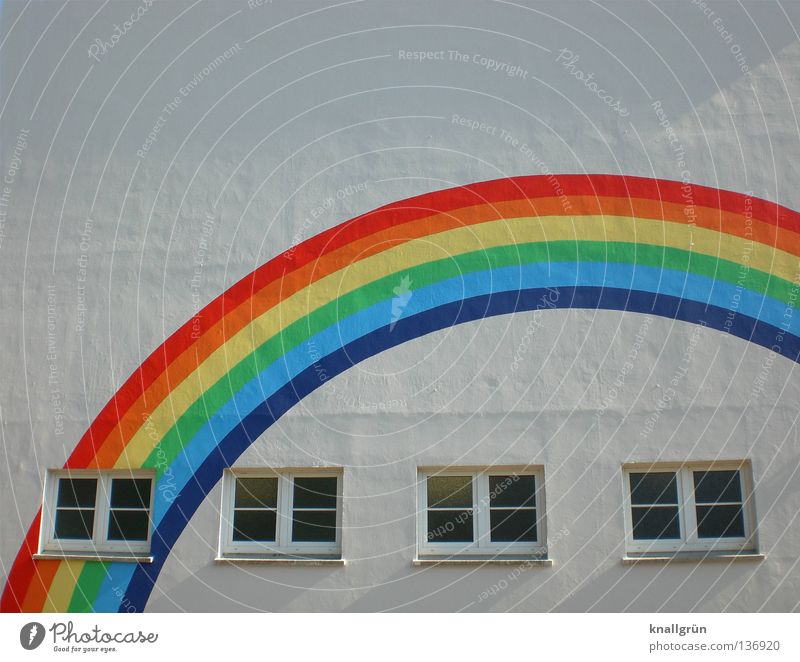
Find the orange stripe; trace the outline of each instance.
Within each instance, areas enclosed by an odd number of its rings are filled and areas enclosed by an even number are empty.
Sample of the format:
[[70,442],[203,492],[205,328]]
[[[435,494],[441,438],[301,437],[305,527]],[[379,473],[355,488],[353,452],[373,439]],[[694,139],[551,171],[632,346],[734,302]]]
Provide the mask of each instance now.
[[[118,424],[100,446],[89,468],[113,467],[129,441],[144,422],[144,417],[166,398],[171,390],[189,376],[195,369],[227,340],[282,299],[300,290],[309,284],[354,262],[410,240],[457,227],[473,225],[500,218],[513,218],[525,215],[565,215],[580,216],[592,214],[624,215],[659,219],[688,224],[693,220],[697,226],[717,231],[725,227],[728,233],[794,253],[800,248],[800,236],[788,230],[734,213],[710,208],[693,207],[654,200],[623,198],[598,198],[594,196],[573,196],[568,198],[571,207],[565,211],[563,201],[558,198],[525,199],[473,206],[446,213],[437,214],[409,223],[401,224],[352,242],[269,284],[220,320],[181,355],[174,360],[120,419]],[[167,431],[155,430],[156,437],[161,438]],[[687,216],[686,209],[694,210],[696,217]]]
[[24,612],[41,612],[43,608],[51,585],[54,577],[59,568],[61,561],[57,560],[42,560],[34,562],[36,568],[23,601],[21,610]]
[[[363,258],[414,238],[464,225],[523,215],[575,215],[606,213],[617,215],[632,215],[688,223],[687,210],[697,212],[696,224],[701,227],[742,237],[796,254],[800,246],[800,233],[738,214],[709,207],[694,207],[651,199],[634,199],[623,197],[599,199],[595,196],[568,196],[571,208],[565,212],[560,198],[533,198],[480,205],[401,224],[343,246],[292,274],[272,282],[240,305],[206,332],[189,348],[177,357],[126,412],[103,442],[92,466],[112,466],[130,439],[141,426],[143,414],[154,408],[181,382],[229,338],[282,299],[308,284],[336,271],[354,260]],[[44,604],[50,586],[59,566],[60,561],[35,561],[35,570],[22,605],[24,611],[40,610]]]

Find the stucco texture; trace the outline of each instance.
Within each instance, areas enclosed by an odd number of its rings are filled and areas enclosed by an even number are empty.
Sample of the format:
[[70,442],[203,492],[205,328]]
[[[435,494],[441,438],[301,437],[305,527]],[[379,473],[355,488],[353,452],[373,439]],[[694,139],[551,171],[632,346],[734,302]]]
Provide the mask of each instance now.
[[[288,248],[358,215],[410,196],[509,176],[600,173],[685,181],[753,196],[799,211],[800,6],[796,3],[645,2],[355,1],[32,3],[5,0],[0,8],[0,450],[0,581],[4,582],[41,503],[46,470],[61,467],[105,404],[155,348],[220,293]],[[172,549],[145,605],[150,611],[794,611],[800,606],[800,434],[797,421],[800,384],[796,362],[734,335],[655,315],[594,309],[545,309],[489,318],[442,329],[369,358],[330,380],[294,406],[236,460],[238,467],[342,467],[342,566],[286,566],[218,563],[221,486],[210,491]],[[752,464],[759,559],[626,566],[622,465],[630,462],[743,460]],[[418,467],[544,466],[548,553],[553,566],[416,566]]]

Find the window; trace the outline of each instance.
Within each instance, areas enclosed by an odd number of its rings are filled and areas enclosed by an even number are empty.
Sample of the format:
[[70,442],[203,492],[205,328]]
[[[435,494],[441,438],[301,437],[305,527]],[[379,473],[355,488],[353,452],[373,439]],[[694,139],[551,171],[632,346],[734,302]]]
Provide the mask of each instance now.
[[280,473],[265,471],[242,470],[226,472],[223,488],[223,501],[220,549],[222,557],[259,557],[334,558],[341,556],[341,476],[336,474],[304,472]]
[[535,556],[546,557],[542,479],[544,473],[540,470],[493,469],[473,470],[421,471],[419,483],[419,556],[483,556],[490,558],[498,556]]
[[625,468],[626,520],[628,551],[639,554],[688,551],[755,551],[755,529],[749,464],[714,463],[679,466],[662,465],[630,466]]
[[152,472],[95,472],[82,471],[50,471],[46,483],[40,548],[45,552],[73,553],[90,552],[94,554],[107,553],[124,556],[150,552],[150,514],[154,476]]

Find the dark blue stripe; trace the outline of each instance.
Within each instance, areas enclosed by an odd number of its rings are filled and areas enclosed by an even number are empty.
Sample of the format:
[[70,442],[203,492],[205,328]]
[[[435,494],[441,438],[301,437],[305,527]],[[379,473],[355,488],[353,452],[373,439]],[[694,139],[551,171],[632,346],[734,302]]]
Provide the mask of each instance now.
[[724,309],[674,297],[645,292],[595,287],[564,287],[556,289],[538,288],[480,296],[441,306],[400,320],[391,328],[387,325],[322,358],[278,391],[241,421],[206,459],[177,498],[154,533],[152,547],[153,564],[137,565],[122,604],[143,610],[158,576],[175,542],[201,503],[221,478],[223,470],[232,465],[245,450],[288,410],[327,381],[362,361],[388,349],[433,332],[460,324],[498,315],[535,310],[542,307],[543,296],[551,307],[613,310],[651,314],[667,318],[706,326],[772,349],[792,361],[800,362],[800,338],[782,332],[776,327]]

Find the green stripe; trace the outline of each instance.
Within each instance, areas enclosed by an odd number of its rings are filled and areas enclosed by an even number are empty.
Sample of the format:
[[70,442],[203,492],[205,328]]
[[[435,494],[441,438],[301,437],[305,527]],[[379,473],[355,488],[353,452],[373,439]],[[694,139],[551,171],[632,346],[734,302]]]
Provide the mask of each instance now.
[[107,576],[106,563],[92,561],[85,563],[77,582],[68,608],[68,612],[76,613],[74,612],[87,613],[93,611],[93,604],[99,592],[101,585]]
[[630,263],[691,273],[729,282],[755,292],[788,303],[792,284],[769,274],[745,267],[737,263],[698,253],[668,247],[624,242],[553,241],[503,246],[467,253],[405,269],[367,284],[324,305],[296,321],[268,340],[235,366],[198,398],[169,430],[142,466],[156,468],[158,478],[203,425],[248,382],[286,353],[320,331],[357,312],[378,302],[392,298],[400,276],[409,275],[412,289],[418,289],[442,280],[477,271],[541,262],[575,262]]

